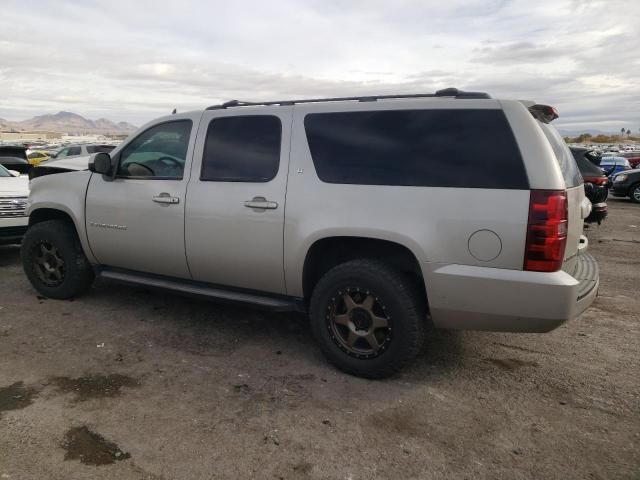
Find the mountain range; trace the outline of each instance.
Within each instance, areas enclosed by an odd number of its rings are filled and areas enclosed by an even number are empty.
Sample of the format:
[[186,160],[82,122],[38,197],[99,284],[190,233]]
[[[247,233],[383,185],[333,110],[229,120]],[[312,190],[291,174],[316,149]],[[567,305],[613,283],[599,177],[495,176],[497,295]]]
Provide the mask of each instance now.
[[55,114],[47,114],[38,116],[22,121],[10,121],[0,118],[0,131],[17,131],[21,132],[40,131],[45,131],[67,133],[129,133],[137,129],[137,127],[127,122],[116,122],[103,118],[92,120],[71,112],[61,111]]

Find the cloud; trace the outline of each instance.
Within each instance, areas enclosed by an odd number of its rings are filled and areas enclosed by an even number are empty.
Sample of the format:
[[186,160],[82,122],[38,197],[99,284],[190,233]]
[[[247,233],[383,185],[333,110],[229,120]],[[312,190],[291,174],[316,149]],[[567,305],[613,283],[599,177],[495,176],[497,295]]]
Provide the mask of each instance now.
[[450,0],[446,2],[431,0],[360,0],[198,1],[58,0],[4,0],[3,5],[3,27],[0,31],[0,117],[19,119],[60,110],[70,110],[93,118],[104,117],[140,124],[174,109],[194,109],[236,98],[246,100],[385,93],[431,92],[448,86],[487,91],[497,98],[525,98],[555,105],[561,110],[560,125],[577,125],[618,130],[623,124],[635,129],[640,126],[640,55],[636,55],[640,34],[637,24],[640,8],[638,2],[558,0]]

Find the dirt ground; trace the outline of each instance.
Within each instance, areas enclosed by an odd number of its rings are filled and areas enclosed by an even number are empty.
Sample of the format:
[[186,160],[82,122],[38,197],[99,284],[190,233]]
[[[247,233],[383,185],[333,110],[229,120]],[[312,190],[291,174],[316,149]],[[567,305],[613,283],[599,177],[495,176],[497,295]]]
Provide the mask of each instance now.
[[402,374],[384,381],[368,381],[344,375],[328,365],[314,345],[303,316],[275,314],[201,301],[100,280],[87,295],[70,302],[37,298],[22,271],[17,247],[0,247],[0,479],[207,479],[211,478],[320,479],[426,479],[430,478],[573,479],[640,479],[640,206],[611,198],[609,220],[586,231],[601,269],[600,294],[592,307],[579,318],[550,333],[537,335],[431,331],[425,353]]

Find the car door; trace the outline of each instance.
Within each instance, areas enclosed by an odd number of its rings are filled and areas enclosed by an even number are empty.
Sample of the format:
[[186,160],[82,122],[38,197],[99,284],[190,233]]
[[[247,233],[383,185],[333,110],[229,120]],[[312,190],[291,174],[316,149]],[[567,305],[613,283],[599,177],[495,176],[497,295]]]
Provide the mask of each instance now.
[[216,284],[275,293],[285,293],[285,282],[283,268],[283,237],[285,194],[288,169],[292,107],[275,106],[256,109],[234,108],[206,111],[202,117],[187,196],[185,227],[186,248],[189,267],[194,279]]
[[151,125],[115,153],[113,157],[117,165],[116,175],[113,179],[94,174],[90,180],[86,201],[86,226],[90,248],[97,259],[102,265],[183,278],[190,278],[185,255],[184,226],[185,195],[190,162],[193,152],[196,131],[201,113],[176,115],[165,121]]

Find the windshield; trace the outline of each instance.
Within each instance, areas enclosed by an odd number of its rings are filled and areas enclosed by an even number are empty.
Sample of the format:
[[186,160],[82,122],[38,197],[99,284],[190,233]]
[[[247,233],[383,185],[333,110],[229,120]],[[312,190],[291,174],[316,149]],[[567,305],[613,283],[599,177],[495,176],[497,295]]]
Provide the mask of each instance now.
[[607,158],[603,158],[601,161],[600,165],[606,165],[610,166],[615,165],[626,165],[628,164],[628,160],[622,157],[609,157]]

